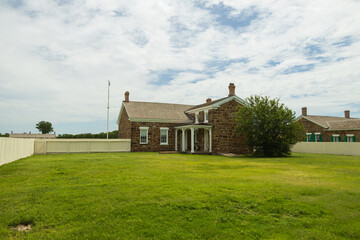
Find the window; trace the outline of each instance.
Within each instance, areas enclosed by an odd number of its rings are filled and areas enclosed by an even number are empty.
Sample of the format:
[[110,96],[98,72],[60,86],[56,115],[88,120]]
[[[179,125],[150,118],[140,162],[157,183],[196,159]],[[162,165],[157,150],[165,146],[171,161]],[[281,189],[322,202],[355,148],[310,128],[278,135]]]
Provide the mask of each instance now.
[[341,142],[340,136],[337,134],[333,134],[332,137],[332,142]]
[[148,144],[148,129],[150,128],[146,127],[140,127],[140,144]]
[[306,142],[311,142],[311,133],[306,133]]
[[197,113],[199,112],[195,113],[195,124],[199,123],[199,113]]
[[315,142],[322,142],[322,137],[321,133],[315,133]]
[[170,128],[160,128],[160,145],[168,145],[168,129]]
[[208,110],[206,111],[204,111],[204,123],[208,123]]
[[355,142],[355,139],[354,134],[347,134],[345,138],[346,142]]

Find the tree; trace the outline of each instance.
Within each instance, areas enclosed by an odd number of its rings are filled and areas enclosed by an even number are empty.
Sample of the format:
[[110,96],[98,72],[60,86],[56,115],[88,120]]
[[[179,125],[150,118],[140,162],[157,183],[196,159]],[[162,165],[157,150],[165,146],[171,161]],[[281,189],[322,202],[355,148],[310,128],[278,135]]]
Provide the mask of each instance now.
[[45,134],[49,133],[53,131],[53,128],[51,123],[46,121],[40,121],[40,122],[36,124],[36,128],[43,134]]
[[287,156],[291,154],[291,146],[302,139],[305,133],[302,125],[295,121],[295,113],[285,106],[279,103],[279,99],[270,99],[269,97],[265,97],[254,95],[245,100],[245,105],[240,107],[235,116],[237,123],[236,130],[238,131],[246,137],[249,148],[253,150],[253,154],[259,156],[267,156],[271,157],[278,156]]

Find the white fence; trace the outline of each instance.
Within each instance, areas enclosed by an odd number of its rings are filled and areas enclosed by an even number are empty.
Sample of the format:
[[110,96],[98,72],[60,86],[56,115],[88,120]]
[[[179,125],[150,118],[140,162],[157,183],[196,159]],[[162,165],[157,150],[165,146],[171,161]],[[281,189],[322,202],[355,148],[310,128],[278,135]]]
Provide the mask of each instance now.
[[72,153],[83,153],[106,152],[130,152],[131,148],[131,140],[129,139],[56,139],[32,139],[10,138],[6,138],[0,137],[0,165],[7,163],[36,154],[49,154]]
[[355,155],[360,156],[360,142],[298,142],[300,143],[296,143],[292,149],[292,152],[305,153],[311,153],[328,154],[349,155]]
[[22,158],[30,156],[34,154],[34,139],[30,139],[10,138],[0,137],[0,165],[6,164],[16,160]]
[[40,139],[35,141],[35,154],[48,154],[71,153],[83,153],[106,152],[130,152],[131,139],[127,139],[75,139]]

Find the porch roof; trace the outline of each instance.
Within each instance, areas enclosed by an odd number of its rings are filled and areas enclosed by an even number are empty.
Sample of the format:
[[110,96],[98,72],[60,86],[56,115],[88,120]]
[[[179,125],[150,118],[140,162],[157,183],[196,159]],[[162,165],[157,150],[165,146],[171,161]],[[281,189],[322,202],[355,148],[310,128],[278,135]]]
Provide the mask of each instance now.
[[175,129],[188,129],[192,128],[197,129],[208,129],[214,127],[210,124],[186,124],[188,125],[184,125],[175,127]]

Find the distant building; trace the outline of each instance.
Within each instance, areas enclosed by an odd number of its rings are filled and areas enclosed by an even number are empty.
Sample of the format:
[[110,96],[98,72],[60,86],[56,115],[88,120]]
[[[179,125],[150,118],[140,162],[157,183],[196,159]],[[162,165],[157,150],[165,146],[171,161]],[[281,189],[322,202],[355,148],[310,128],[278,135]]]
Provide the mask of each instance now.
[[350,118],[350,111],[348,110],[344,111],[344,117],[323,116],[313,115],[307,115],[307,108],[303,106],[302,111],[302,115],[297,118],[298,122],[302,123],[306,131],[306,135],[303,141],[310,142],[353,142],[360,141],[360,118]]
[[31,132],[27,133],[13,133],[13,131],[12,131],[9,137],[12,138],[19,138],[36,139],[55,139],[56,137],[56,133],[52,134],[32,134]]

